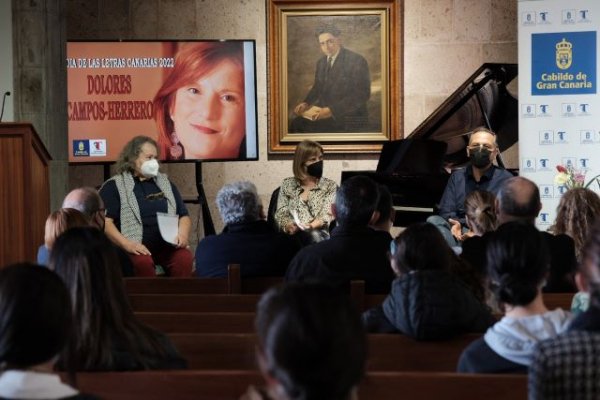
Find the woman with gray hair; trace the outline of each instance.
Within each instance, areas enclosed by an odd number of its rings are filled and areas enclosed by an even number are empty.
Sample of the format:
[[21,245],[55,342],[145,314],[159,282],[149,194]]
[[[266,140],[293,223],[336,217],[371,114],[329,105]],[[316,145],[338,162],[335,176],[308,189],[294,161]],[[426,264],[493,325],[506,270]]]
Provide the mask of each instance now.
[[[104,183],[99,193],[106,207],[105,234],[117,245],[128,252],[133,264],[136,276],[156,276],[154,264],[160,264],[166,271],[168,275],[181,277],[192,276],[193,255],[188,249],[188,242],[191,224],[187,209],[177,189],[165,174],[159,172],[158,155],[158,145],[152,138],[145,136],[136,136],[125,145],[119,156],[116,166],[116,174]],[[157,213],[166,213],[178,216],[178,229],[176,237],[169,243],[163,239],[158,228]]]
[[242,181],[229,184],[222,187],[217,194],[216,203],[225,227],[221,234],[206,237],[199,242],[196,251],[196,274],[201,277],[223,277],[227,275],[227,265],[232,264],[240,264],[242,277],[255,276],[283,276],[289,263],[299,249],[299,245],[294,239],[283,234],[274,232],[265,219],[261,202],[254,184],[247,181]]

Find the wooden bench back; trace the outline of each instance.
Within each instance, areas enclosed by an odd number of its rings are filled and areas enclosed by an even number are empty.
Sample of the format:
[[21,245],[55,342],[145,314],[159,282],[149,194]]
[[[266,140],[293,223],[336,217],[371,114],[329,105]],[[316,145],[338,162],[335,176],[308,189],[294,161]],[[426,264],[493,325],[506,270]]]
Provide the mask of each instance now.
[[[139,372],[78,373],[78,386],[83,392],[97,395],[106,400],[237,400],[250,384],[257,386],[263,385],[263,379],[258,372],[252,371],[145,371]],[[370,372],[366,375],[359,387],[359,400],[397,400],[450,399],[523,400],[527,398],[526,391],[527,379],[526,375],[481,375],[446,373],[391,372],[377,373]]]
[[[403,335],[377,335],[368,335],[368,370],[373,371],[431,371],[450,372],[455,371],[459,357],[465,347],[474,340],[482,336],[478,334],[469,334],[445,341],[435,342],[424,342],[416,341]],[[257,342],[255,334],[186,334],[177,333],[168,335],[187,362],[190,369],[203,370],[234,370],[239,369],[246,370],[255,368],[255,346]]]
[[139,312],[134,314],[140,321],[157,330],[164,333],[253,333],[255,313],[250,312],[240,313],[227,312],[215,313],[157,312]]
[[263,277],[241,278],[240,264],[232,264],[228,266],[228,277],[218,278],[152,278],[134,277],[124,278],[125,287],[128,294],[260,294],[264,292],[269,288],[283,283],[283,277]]

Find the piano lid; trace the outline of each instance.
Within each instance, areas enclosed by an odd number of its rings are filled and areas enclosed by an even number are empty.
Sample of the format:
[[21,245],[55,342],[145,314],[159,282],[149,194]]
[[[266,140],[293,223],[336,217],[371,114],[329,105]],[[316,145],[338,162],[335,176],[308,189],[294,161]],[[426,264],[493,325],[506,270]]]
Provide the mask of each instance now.
[[[467,79],[464,83],[406,138],[429,139],[446,142],[448,146],[444,158],[445,165],[450,167],[465,164],[468,160],[465,149],[468,143],[468,133],[478,126],[486,126],[497,134],[497,141],[501,152],[518,142],[518,100],[509,91],[507,87],[518,75],[518,64],[508,64],[486,63]],[[502,160],[499,155],[498,162],[503,167]]]

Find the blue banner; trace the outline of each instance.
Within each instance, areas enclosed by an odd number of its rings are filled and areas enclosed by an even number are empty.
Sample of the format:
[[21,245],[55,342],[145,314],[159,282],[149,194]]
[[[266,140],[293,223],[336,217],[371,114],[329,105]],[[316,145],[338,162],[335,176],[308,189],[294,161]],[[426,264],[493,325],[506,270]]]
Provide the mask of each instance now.
[[582,94],[596,94],[596,31],[572,32],[532,34],[532,75],[531,79],[532,85],[532,95],[559,95]]

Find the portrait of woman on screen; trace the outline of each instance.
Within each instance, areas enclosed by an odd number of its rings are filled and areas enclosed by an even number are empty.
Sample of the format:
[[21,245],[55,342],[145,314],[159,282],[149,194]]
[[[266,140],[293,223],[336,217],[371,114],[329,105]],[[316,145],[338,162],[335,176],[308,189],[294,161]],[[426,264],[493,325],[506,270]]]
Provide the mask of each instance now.
[[246,127],[245,104],[244,55],[242,42],[216,42],[183,43],[176,56],[174,67],[157,93],[154,99],[154,117],[157,123],[159,147],[167,160],[237,159],[244,156]]

